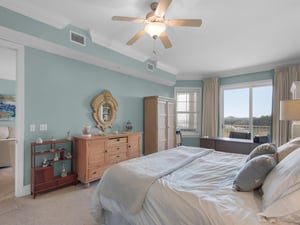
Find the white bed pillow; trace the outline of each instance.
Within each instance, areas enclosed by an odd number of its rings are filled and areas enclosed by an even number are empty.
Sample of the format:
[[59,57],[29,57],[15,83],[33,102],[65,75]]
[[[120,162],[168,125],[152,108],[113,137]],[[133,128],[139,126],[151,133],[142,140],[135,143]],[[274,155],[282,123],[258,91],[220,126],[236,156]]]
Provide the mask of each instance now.
[[285,157],[282,161],[278,163],[276,167],[269,173],[264,182],[262,188],[263,193],[262,200],[262,212],[258,214],[260,216],[279,223],[287,222],[296,224],[300,224],[300,203],[299,205],[300,196],[300,148],[298,148]]
[[0,139],[7,139],[9,135],[9,130],[7,126],[2,126],[4,127],[0,127]]
[[8,126],[9,133],[8,138],[15,138],[15,126]]
[[248,161],[260,155],[269,154],[276,154],[277,150],[277,149],[276,145],[275,145],[271,143],[265,143],[260,145],[259,145],[252,150],[248,156],[246,160],[247,161]]
[[270,155],[266,154],[264,155],[260,155],[255,157],[247,162],[246,163],[239,171],[234,179],[233,184],[233,190],[247,192],[252,191],[260,187],[263,183],[265,178],[270,171],[276,166],[277,162],[277,161],[274,157],[274,155]]
[[298,138],[293,139],[286,143],[278,147],[277,151],[278,155],[278,161],[280,161],[293,151],[297,149],[298,148],[300,148],[300,137],[296,137]]

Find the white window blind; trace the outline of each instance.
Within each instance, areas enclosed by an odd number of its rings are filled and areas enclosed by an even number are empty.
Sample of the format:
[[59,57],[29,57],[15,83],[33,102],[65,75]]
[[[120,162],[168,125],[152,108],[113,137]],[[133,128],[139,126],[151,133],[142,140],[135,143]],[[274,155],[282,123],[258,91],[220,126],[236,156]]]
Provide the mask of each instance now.
[[183,133],[184,134],[188,135],[189,134],[199,134],[200,126],[200,120],[201,93],[201,89],[199,88],[175,88],[177,105],[177,126]]

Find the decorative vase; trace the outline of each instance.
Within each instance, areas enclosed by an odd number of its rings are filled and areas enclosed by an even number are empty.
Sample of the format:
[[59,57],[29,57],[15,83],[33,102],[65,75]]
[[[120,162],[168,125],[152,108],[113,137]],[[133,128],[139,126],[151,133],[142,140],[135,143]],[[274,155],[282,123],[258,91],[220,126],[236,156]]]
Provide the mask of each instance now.
[[91,127],[90,125],[86,125],[85,127],[84,125],[82,132],[83,136],[91,136],[91,135],[90,131]]
[[128,132],[132,131],[133,127],[132,123],[129,121],[128,120],[125,127],[127,131]]

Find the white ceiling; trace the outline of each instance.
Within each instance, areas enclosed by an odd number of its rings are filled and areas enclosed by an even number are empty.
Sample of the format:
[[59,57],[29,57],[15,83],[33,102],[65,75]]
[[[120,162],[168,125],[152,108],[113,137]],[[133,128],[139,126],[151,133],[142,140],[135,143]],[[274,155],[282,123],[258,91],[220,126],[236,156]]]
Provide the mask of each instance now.
[[127,46],[126,42],[144,27],[144,24],[112,21],[111,17],[117,15],[143,18],[150,10],[150,4],[155,0],[129,0],[125,1],[117,0],[23,0],[2,0],[1,5],[10,9],[57,27],[62,28],[69,24],[87,30],[91,35],[93,41],[136,58],[143,60],[147,58],[153,58],[153,46],[155,46],[159,63],[177,75],[177,79],[200,79],[212,76],[224,76],[268,70],[282,65],[300,63],[300,0],[229,0],[225,1],[217,0],[173,0],[165,16],[166,19],[202,19],[202,24],[200,28],[182,27],[168,27],[166,31],[173,45],[171,49],[165,49],[159,40],[155,41],[149,36],[145,35],[132,46]]

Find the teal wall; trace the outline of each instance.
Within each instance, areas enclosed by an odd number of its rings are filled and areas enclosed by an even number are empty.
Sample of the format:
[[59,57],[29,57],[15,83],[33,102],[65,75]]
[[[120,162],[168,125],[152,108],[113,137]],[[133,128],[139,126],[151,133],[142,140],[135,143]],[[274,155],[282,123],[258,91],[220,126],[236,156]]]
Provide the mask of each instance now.
[[[8,80],[0,79],[0,94],[7,95],[16,95],[16,81],[12,80]],[[15,125],[15,121],[10,121],[0,120],[0,126],[13,126]],[[17,111],[16,112],[17,114]]]
[[[94,66],[74,60],[30,48],[25,48],[25,155],[25,184],[30,184],[30,143],[35,141],[38,136],[44,139],[50,139],[52,136],[57,139],[66,137],[68,129],[74,135],[80,135],[83,127],[85,124],[96,125],[91,115],[92,111],[90,104],[92,99],[106,89],[110,91],[117,101],[119,105],[116,121],[113,123],[112,130],[118,129],[123,130],[125,123],[129,120],[133,123],[134,131],[143,131],[143,96],[157,95],[173,97],[174,92],[173,87],[169,87],[142,80]],[[37,129],[43,123],[48,124],[48,131],[40,131],[30,132],[29,128],[31,124],[35,124]],[[96,132],[97,128],[93,127],[92,132]]]

